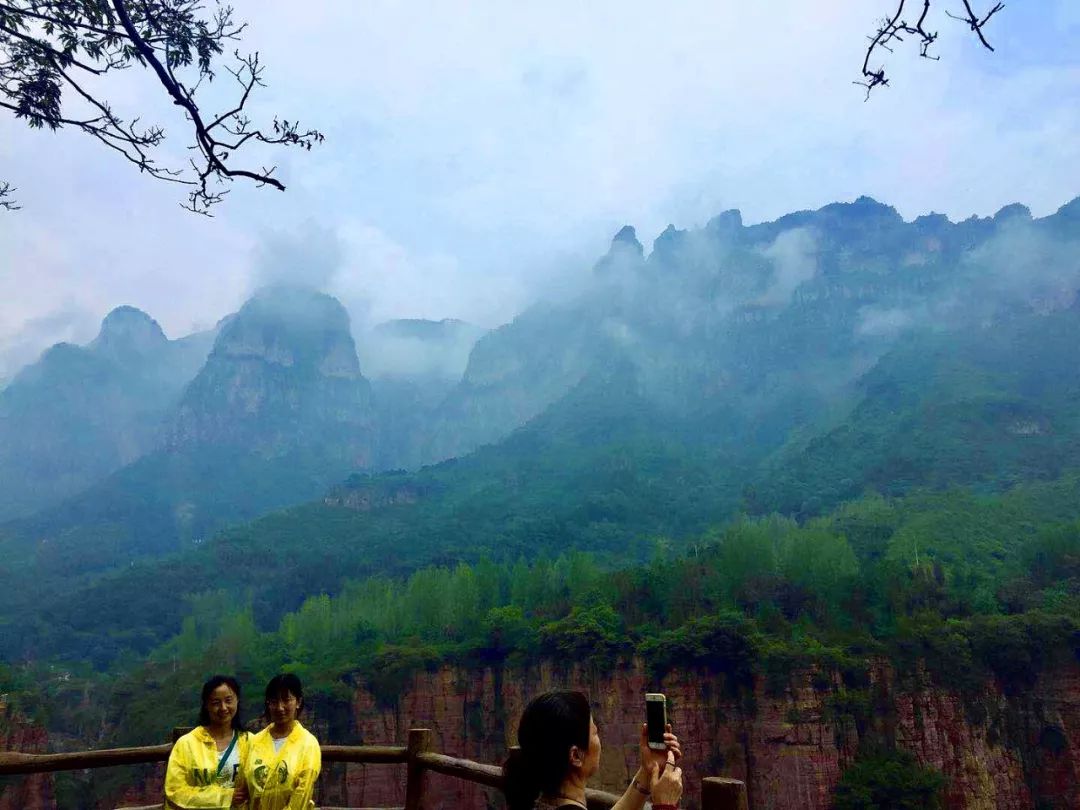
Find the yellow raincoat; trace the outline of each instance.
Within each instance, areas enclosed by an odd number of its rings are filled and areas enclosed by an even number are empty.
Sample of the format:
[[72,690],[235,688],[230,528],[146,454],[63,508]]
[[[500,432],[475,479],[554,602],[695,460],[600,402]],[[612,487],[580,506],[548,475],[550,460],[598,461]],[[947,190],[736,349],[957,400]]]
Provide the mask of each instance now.
[[321,750],[318,740],[297,721],[279,752],[275,752],[269,726],[253,736],[243,773],[249,792],[249,810],[307,810],[313,806],[312,798],[316,781],[321,769]]
[[232,810],[233,786],[234,779],[238,783],[244,771],[250,747],[250,734],[240,731],[236,744],[239,760],[239,773],[217,773],[218,765],[222,752],[218,752],[215,741],[205,727],[199,726],[178,739],[170,754],[164,783],[165,803],[166,810]]

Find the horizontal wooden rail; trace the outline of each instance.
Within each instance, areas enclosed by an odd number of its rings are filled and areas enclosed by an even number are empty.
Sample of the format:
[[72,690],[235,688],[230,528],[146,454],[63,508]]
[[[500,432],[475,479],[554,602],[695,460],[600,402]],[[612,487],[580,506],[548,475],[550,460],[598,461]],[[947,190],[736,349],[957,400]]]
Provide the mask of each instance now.
[[[486,764],[432,752],[417,754],[416,760],[427,770],[494,788],[502,788],[502,770],[500,766]],[[609,808],[615,804],[620,797],[611,793],[599,790],[587,789],[587,800],[590,808]]]
[[432,752],[418,754],[417,761],[425,768],[434,772],[467,780],[491,787],[499,788],[502,784],[502,770],[499,766],[484,764],[469,760]]
[[403,764],[407,762],[407,749],[403,746],[361,746],[327,745],[323,744],[321,748],[323,762],[382,764]]
[[[420,809],[425,773],[432,772],[496,788],[502,787],[502,767],[438,753],[432,750],[432,731],[425,729],[410,729],[408,746],[359,746],[321,745],[323,762],[382,764],[405,764],[407,768],[406,810]],[[163,745],[51,754],[34,754],[0,751],[0,775],[17,775],[160,762],[167,761],[173,745]],[[746,786],[738,780],[714,777],[703,779],[702,810],[747,810]],[[621,798],[612,793],[589,789],[586,794],[589,810],[608,810]],[[128,810],[159,810],[160,804]]]
[[[167,761],[173,744],[164,745],[49,754],[34,754],[0,751],[0,775],[20,775],[36,773],[160,762]],[[382,764],[404,764],[407,760],[405,746],[359,746],[321,745],[323,760],[329,762]]]
[[49,754],[30,754],[14,752],[0,751],[0,775],[26,774],[146,763],[166,761],[172,748],[172,743],[164,745]]

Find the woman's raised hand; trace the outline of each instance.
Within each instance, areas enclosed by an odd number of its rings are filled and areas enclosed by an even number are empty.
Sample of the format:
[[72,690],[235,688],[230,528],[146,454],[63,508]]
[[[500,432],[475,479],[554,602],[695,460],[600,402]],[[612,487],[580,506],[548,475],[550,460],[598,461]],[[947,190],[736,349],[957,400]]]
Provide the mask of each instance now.
[[667,747],[663,752],[649,748],[647,724],[643,724],[639,744],[639,750],[641,758],[641,769],[648,779],[647,786],[651,793],[651,799],[654,804],[677,804],[682,794],[682,770],[678,763],[682,757],[681,747],[677,736],[673,734],[671,724],[667,725],[664,740]]
[[651,800],[654,805],[678,805],[683,791],[683,776],[681,767],[677,765],[673,751],[669,750],[667,754],[668,758],[662,771],[651,785]]

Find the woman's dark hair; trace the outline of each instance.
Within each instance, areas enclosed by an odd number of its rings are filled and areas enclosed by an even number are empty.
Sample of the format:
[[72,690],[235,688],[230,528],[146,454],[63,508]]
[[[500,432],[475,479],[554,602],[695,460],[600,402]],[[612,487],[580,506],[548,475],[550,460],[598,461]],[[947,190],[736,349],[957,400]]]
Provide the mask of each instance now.
[[303,689],[300,679],[294,673],[283,673],[273,677],[267,684],[264,695],[264,706],[274,699],[279,697],[283,694],[288,693],[296,697],[298,702],[297,714],[303,709]]
[[240,709],[241,689],[237,680],[231,676],[221,675],[214,675],[204,683],[201,693],[200,708],[198,723],[202,726],[210,726],[211,718],[207,707],[207,703],[213,691],[223,685],[227,686],[235,693],[237,700],[237,709],[232,720],[232,729],[237,730],[242,730],[242,724],[240,716]]
[[575,745],[583,752],[589,747],[591,710],[588,699],[583,693],[571,691],[556,691],[542,694],[530,702],[523,713],[518,728],[518,749],[513,750],[503,766],[504,792],[509,810],[530,810],[541,793],[555,793],[569,772],[569,751]]

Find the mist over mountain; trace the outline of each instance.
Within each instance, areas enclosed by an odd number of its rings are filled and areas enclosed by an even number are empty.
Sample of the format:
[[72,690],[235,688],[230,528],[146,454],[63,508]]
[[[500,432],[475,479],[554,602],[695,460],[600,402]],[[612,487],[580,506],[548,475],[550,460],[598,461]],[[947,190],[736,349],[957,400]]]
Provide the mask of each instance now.
[[[308,587],[333,590],[343,578],[487,553],[531,555],[566,546],[619,555],[652,532],[681,536],[704,530],[743,509],[808,517],[867,490],[902,494],[914,488],[974,485],[991,489],[1066,474],[1080,435],[1070,409],[1080,385],[1066,349],[1080,329],[1075,297],[1080,284],[1078,203],[1037,221],[1021,206],[955,224],[936,214],[906,222],[890,207],[862,198],[748,227],[730,210],[696,230],[665,229],[647,256],[632,227],[621,229],[574,299],[532,306],[508,324],[487,333],[459,322],[398,321],[362,333],[356,347],[344,309],[330,296],[294,287],[268,287],[222,325],[213,349],[169,414],[164,443],[74,500],[0,529],[0,545],[41,588],[10,588],[6,611],[43,609],[59,623],[78,624],[75,595],[50,596],[52,577],[78,578],[86,600],[133,600],[142,580],[185,570],[151,562],[128,577],[118,566],[179,549],[200,567],[239,543],[248,555],[261,553],[263,536],[277,536],[278,555],[315,553],[311,563],[282,576],[260,568],[222,586],[259,589],[268,620],[297,598],[290,585],[301,568]],[[95,350],[125,357],[160,340],[146,324],[131,323],[126,341],[105,340]],[[223,526],[326,495],[321,501],[212,538]],[[175,623],[166,605],[146,606],[146,640]],[[446,460],[434,466],[379,475],[378,471]]]
[[62,343],[46,351],[38,361],[20,371],[0,393],[0,520],[23,515],[77,492],[148,452],[159,441],[163,421],[206,358],[215,334],[210,331],[175,340],[167,339],[157,322],[138,309],[124,305],[112,311],[103,321],[98,335],[86,347]]
[[437,321],[418,319],[399,319],[378,324],[359,337],[358,348],[361,366],[371,379],[428,379],[459,380],[465,369],[475,343],[488,330],[454,318]]
[[302,288],[272,286],[257,293],[224,325],[204,366],[187,386],[165,441],[169,450],[201,445],[234,446],[270,458],[294,447],[324,446],[355,468],[371,466],[372,426],[370,385],[360,369],[346,311],[334,298]]
[[745,226],[737,210],[725,212],[700,229],[685,232],[669,227],[656,239],[648,258],[629,225],[617,234],[608,253],[599,260],[583,293],[569,304],[536,306],[477,342],[464,376],[437,413],[423,458],[432,462],[496,439],[536,415],[579,382],[588,371],[619,355],[637,368],[645,396],[673,418],[699,418],[711,423],[717,441],[737,442],[745,431],[779,444],[794,425],[820,418],[851,393],[852,383],[899,338],[917,331],[975,327],[1011,311],[1049,312],[1072,303],[1080,277],[1074,201],[1050,217],[1034,221],[1023,206],[1009,206],[993,218],[972,218],[956,225],[935,214],[906,223],[894,209],[866,198],[785,216],[774,222]]
[[[1032,347],[1070,344],[1080,332],[1080,308],[1071,307],[1048,316],[1032,312],[1013,317],[993,339],[985,331],[906,337],[861,377],[854,396],[832,424],[793,432],[777,452],[745,431],[742,445],[718,442],[710,419],[674,419],[648,399],[635,367],[624,359],[587,374],[570,392],[510,436],[466,456],[411,472],[354,475],[317,501],[231,528],[177,558],[144,560],[108,574],[76,581],[66,593],[43,587],[23,610],[44,623],[22,625],[8,634],[15,649],[29,648],[106,663],[123,649],[146,650],[180,630],[179,596],[194,597],[209,579],[236,597],[252,598],[258,625],[270,627],[302,601],[295,584],[302,581],[307,593],[336,593],[346,579],[404,574],[426,565],[493,560],[508,566],[518,559],[551,558],[574,549],[614,562],[643,561],[656,552],[656,537],[679,547],[744,511],[767,514],[775,510],[807,520],[829,512],[840,501],[882,491],[894,497],[970,486],[985,494],[1040,481],[1055,482],[1043,511],[1070,520],[1080,515],[1075,502],[1052,494],[1074,489],[1080,430],[1073,405],[1080,388],[1080,373],[1060,354],[1040,359]],[[962,568],[967,564],[963,544],[946,533],[933,538],[943,558]],[[875,559],[883,553],[870,535],[855,548]],[[99,628],[121,622],[130,635],[102,638]],[[85,615],[84,604],[97,605],[98,614]],[[1020,542],[1012,534],[993,543]],[[978,565],[998,565],[996,556]],[[1016,340],[1015,351],[999,351]]]
[[67,576],[100,570],[140,555],[166,553],[197,544],[231,521],[251,519],[269,510],[314,498],[350,472],[371,468],[375,442],[370,385],[360,372],[347,314],[335,299],[307,289],[272,287],[259,292],[221,326],[208,357],[173,406],[156,447],[77,496],[9,525],[0,537],[13,559]]
[[438,321],[415,319],[401,319],[377,325],[360,336],[358,348],[362,366],[371,374],[379,441],[378,466],[382,468],[415,467],[424,460],[423,449],[435,415],[450,392],[461,378],[477,340],[487,332],[483,328],[453,319]]

